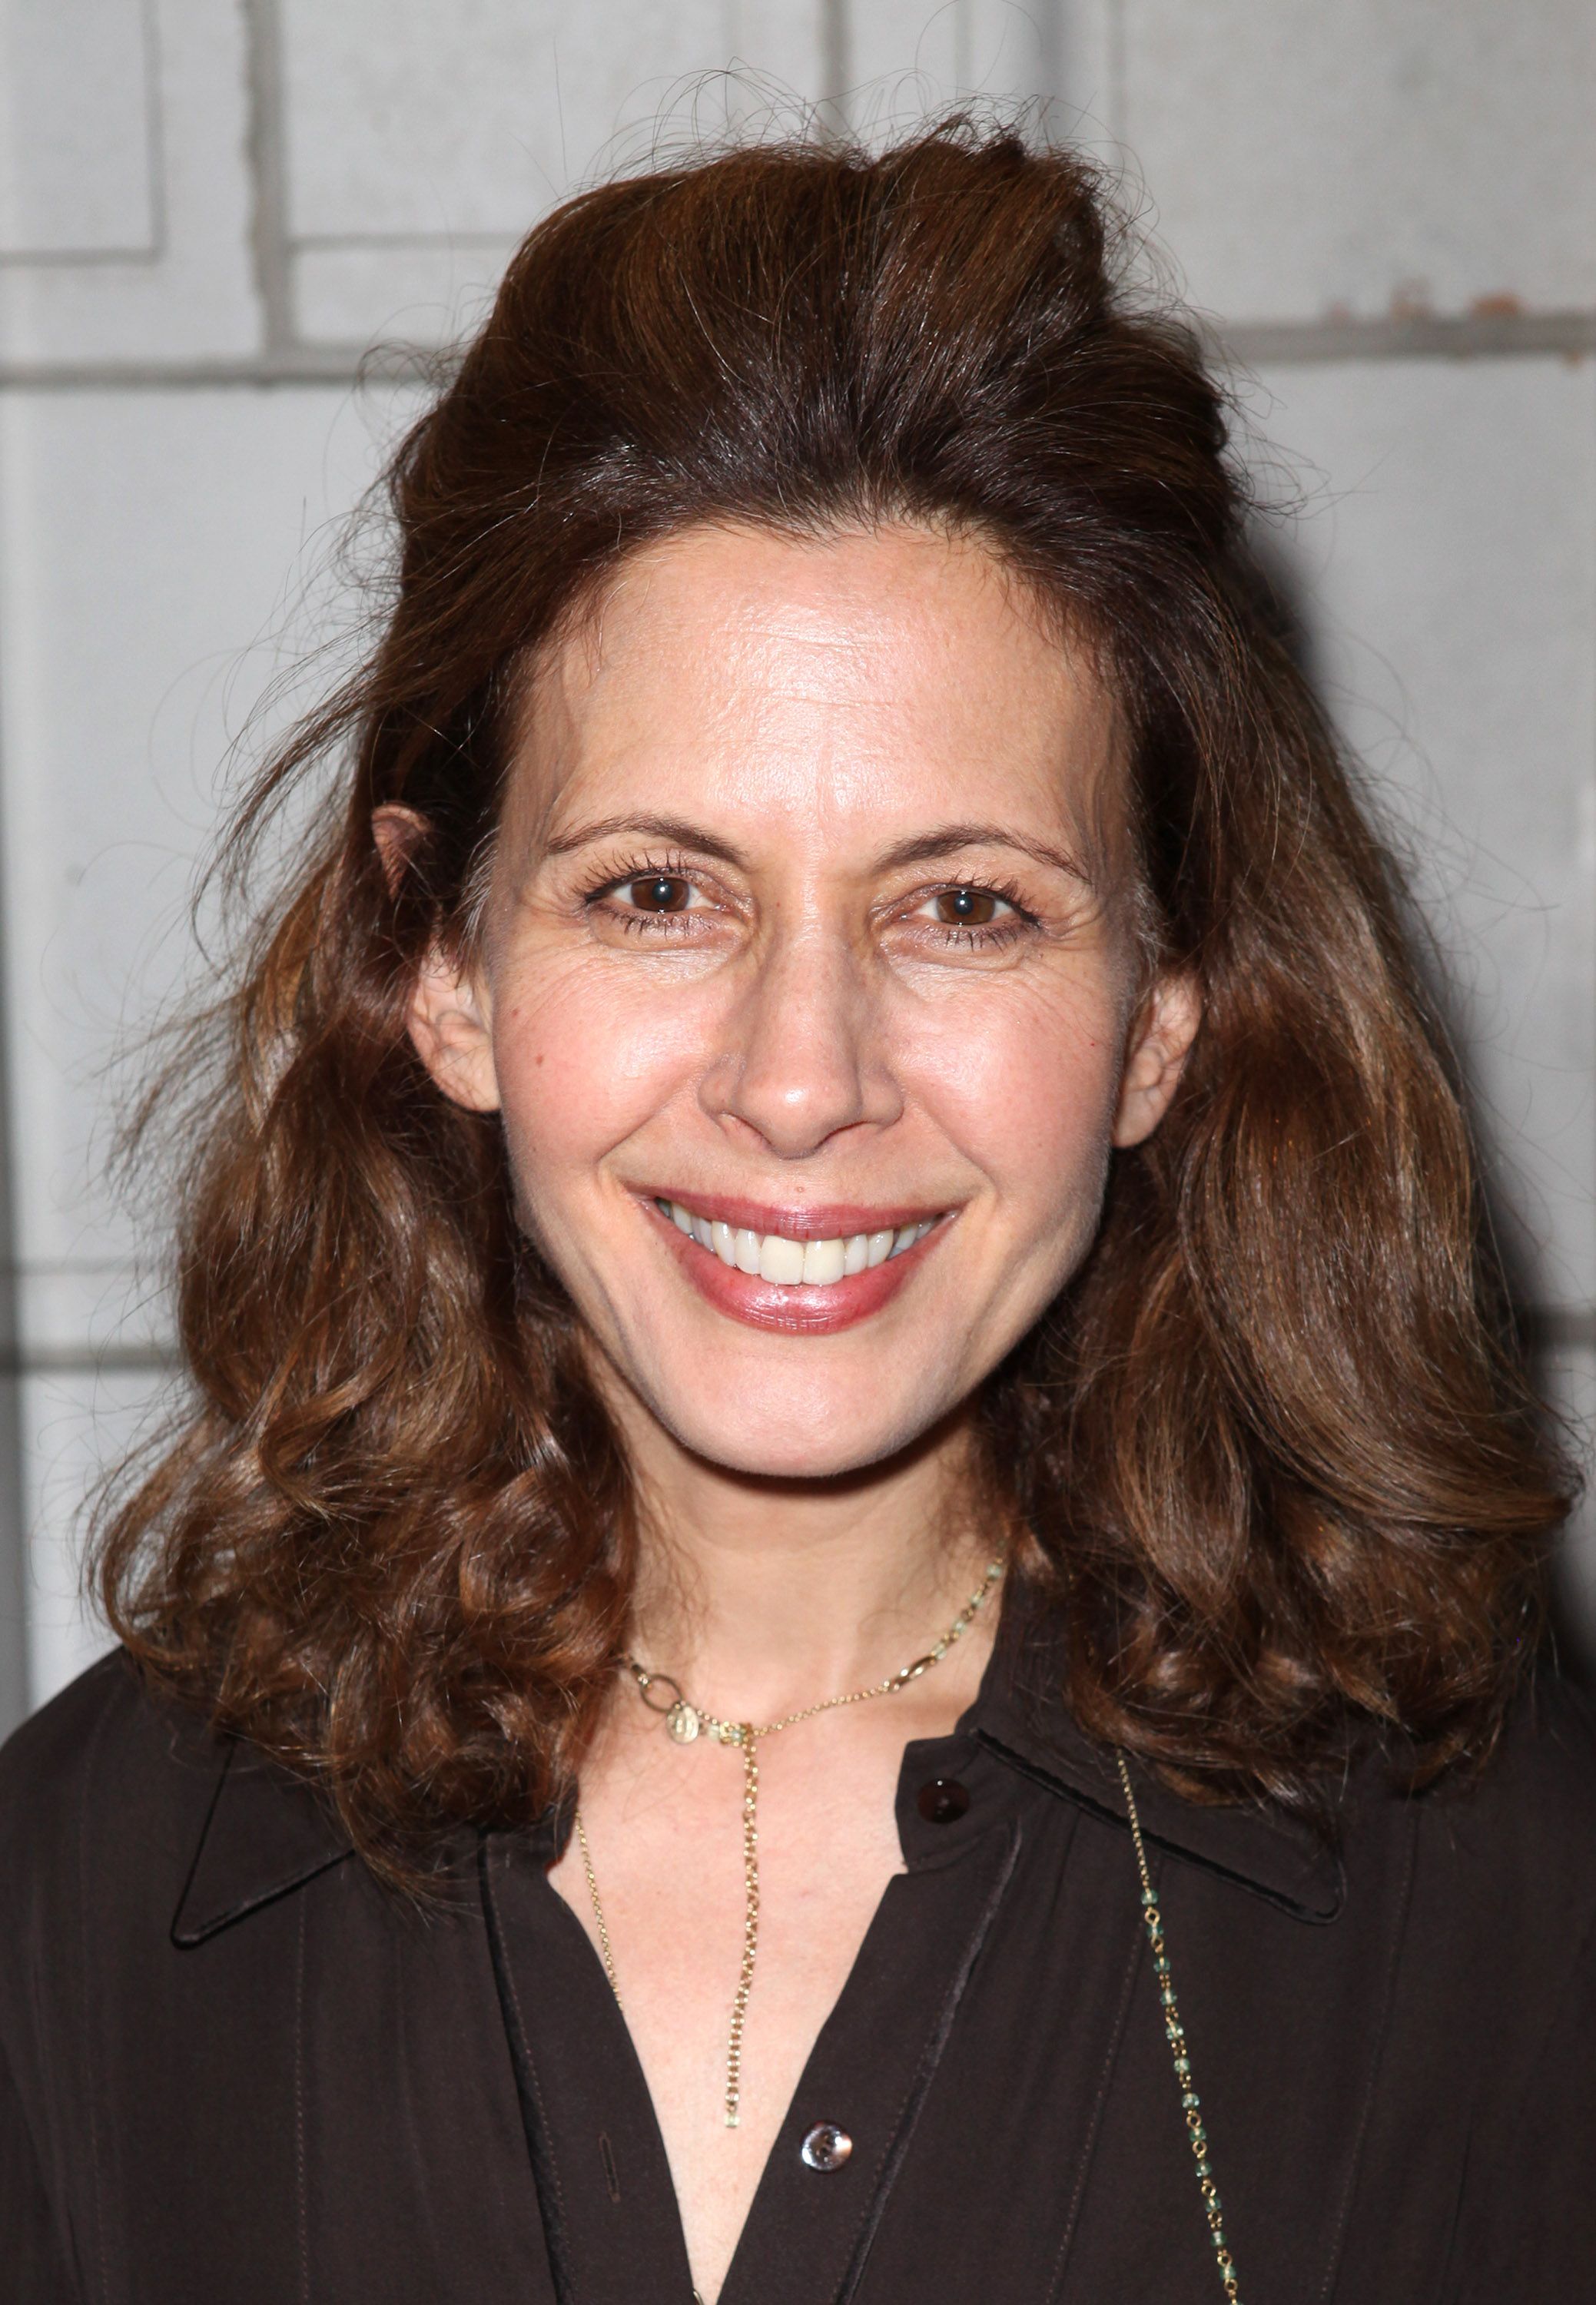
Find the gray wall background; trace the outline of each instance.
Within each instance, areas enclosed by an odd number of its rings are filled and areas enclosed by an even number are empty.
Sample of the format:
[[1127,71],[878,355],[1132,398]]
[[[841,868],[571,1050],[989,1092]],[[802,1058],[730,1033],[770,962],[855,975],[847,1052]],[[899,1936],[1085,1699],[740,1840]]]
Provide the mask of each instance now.
[[[157,1408],[171,1373],[154,1238],[119,1212],[102,1178],[115,1046],[185,975],[189,879],[215,817],[228,749],[263,696],[249,751],[307,689],[269,693],[306,644],[342,645],[328,544],[417,397],[420,355],[470,320],[525,225],[603,161],[644,154],[661,103],[680,132],[761,113],[756,81],[680,83],[735,63],[877,127],[972,91],[1056,98],[1056,123],[1130,169],[1146,212],[1242,384],[1267,488],[1304,504],[1270,539],[1323,688],[1395,812],[1453,967],[1509,1237],[1549,1383],[1578,1416],[1596,1401],[1596,11],[1579,0],[0,0],[0,1721],[60,1687],[102,1640],[76,1595],[82,1501],[94,1475]],[[1568,1550],[1574,1613],[1596,1625],[1596,1544],[1587,1522]]]

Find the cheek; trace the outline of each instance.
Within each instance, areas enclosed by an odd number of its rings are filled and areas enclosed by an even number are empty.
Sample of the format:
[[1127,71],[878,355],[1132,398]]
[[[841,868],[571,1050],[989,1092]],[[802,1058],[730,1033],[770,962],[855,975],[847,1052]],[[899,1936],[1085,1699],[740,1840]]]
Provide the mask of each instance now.
[[994,1186],[1003,1206],[1044,1229],[1101,1191],[1119,1093],[1122,1021],[1111,987],[1093,982],[1066,982],[1034,988],[994,985],[987,997],[970,1002],[956,1030],[932,1031],[917,1038],[910,1053],[926,1105],[943,1129]]
[[590,1165],[669,1103],[689,1073],[700,1031],[690,1003],[639,998],[636,987],[618,985],[614,971],[600,957],[564,966],[542,965],[513,976],[495,995],[493,1031],[494,1058],[510,1158],[523,1192],[550,1184],[564,1171]]

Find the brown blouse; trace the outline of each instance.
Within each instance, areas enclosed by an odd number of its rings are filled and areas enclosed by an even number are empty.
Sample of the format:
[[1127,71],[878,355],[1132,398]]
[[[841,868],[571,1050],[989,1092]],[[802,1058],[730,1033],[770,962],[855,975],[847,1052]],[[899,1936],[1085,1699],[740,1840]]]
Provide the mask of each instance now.
[[[565,1826],[459,1842],[448,1906],[423,1913],[379,1887],[305,1788],[147,1696],[122,1658],[105,1661],[21,1730],[0,1756],[0,2294],[22,2305],[689,2305],[689,2273],[665,2157],[643,2076],[596,1954],[546,1875]],[[1263,1813],[1198,1808],[1139,1777],[1138,1794],[1244,2305],[1495,2305],[1596,2297],[1596,1743],[1582,1703],[1546,1686],[1469,1794],[1400,1799],[1371,1763],[1347,1790],[1336,1849]],[[1027,1684],[1044,1676],[1011,1612],[979,1697],[953,1736],[906,1748],[896,1809],[907,1869],[891,1883],[779,2134],[721,2297],[730,2305],[1215,2305],[1221,2295],[1139,1916],[1139,1894],[1115,1768]]]

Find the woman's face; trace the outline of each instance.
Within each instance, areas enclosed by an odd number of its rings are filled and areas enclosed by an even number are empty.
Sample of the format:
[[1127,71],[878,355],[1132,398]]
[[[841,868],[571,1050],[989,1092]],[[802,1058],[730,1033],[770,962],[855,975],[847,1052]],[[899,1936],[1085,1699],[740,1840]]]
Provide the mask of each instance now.
[[744,528],[700,528],[636,554],[593,615],[547,655],[525,706],[478,960],[465,976],[440,962],[418,985],[412,1029],[436,1078],[460,1102],[500,1111],[523,1220],[567,1287],[613,1384],[693,1452],[738,1471],[787,1476],[840,1473],[881,1461],[953,1412],[1058,1293],[1094,1238],[1111,1147],[1146,1136],[1165,1112],[1197,1020],[1194,996],[1180,982],[1143,996],[1132,942],[1115,721],[1102,687],[986,549],[913,526],[801,540]]

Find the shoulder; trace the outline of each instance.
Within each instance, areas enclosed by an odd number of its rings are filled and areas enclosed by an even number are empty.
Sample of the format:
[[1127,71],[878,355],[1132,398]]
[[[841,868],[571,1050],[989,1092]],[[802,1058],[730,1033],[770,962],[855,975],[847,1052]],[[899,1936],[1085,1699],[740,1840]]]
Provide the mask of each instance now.
[[58,1824],[63,1806],[132,1794],[160,1799],[199,1773],[213,1776],[223,1749],[198,1714],[154,1691],[128,1654],[119,1648],[104,1657],[22,1723],[0,1748],[0,1847]]
[[144,1875],[156,1892],[177,1894],[215,1792],[225,1751],[198,1714],[150,1690],[131,1658],[119,1650],[104,1658],[21,1725],[0,1750],[0,1926],[6,1933],[61,1913],[63,1901],[81,1899],[109,1861],[131,1875]]
[[1474,1781],[1456,1790],[1443,1786],[1426,1800],[1436,1823],[1482,1858],[1539,1858],[1563,1877],[1572,1869],[1596,1891],[1596,1713],[1589,1695],[1565,1679],[1547,1674],[1532,1680],[1514,1706],[1497,1749]]
[[1452,1936],[1533,1989],[1537,1979],[1547,1983],[1596,1942],[1596,1717],[1588,1695],[1550,1675],[1538,1679],[1520,1696],[1492,1757],[1472,1781],[1438,1786],[1393,1807],[1412,1816],[1415,1907]]
[[1562,1676],[1548,1673],[1532,1681],[1509,1719],[1499,1757],[1501,1778],[1537,1809],[1555,1817],[1575,1813],[1588,1823],[1596,1822],[1596,1704],[1591,1692]]

